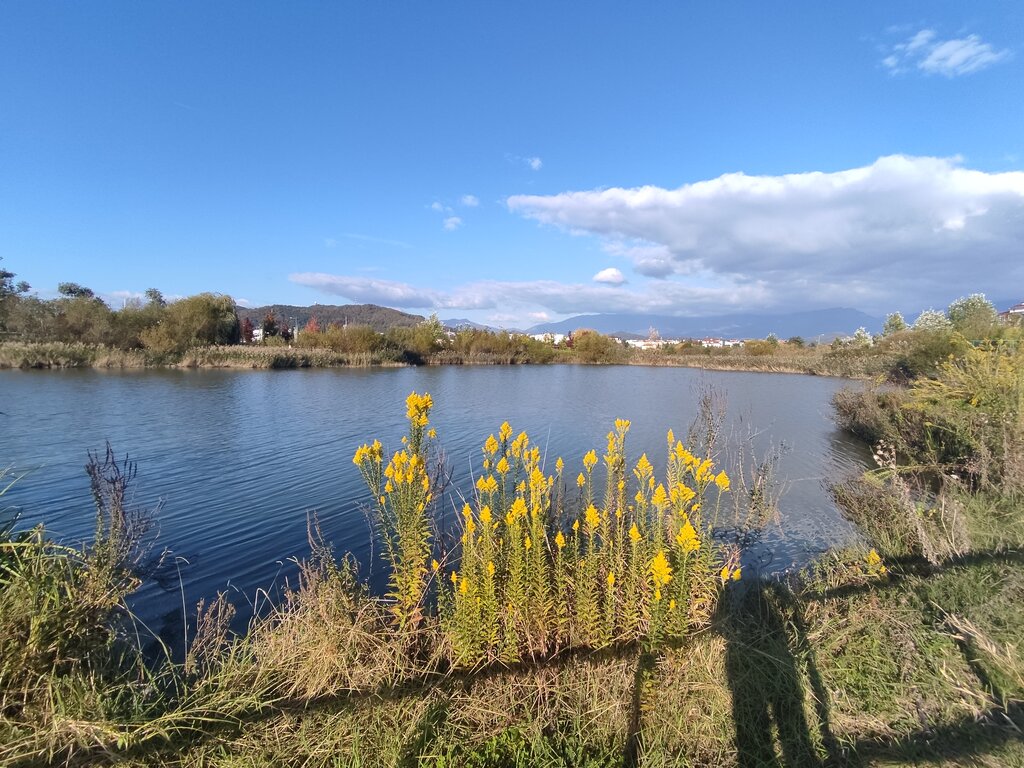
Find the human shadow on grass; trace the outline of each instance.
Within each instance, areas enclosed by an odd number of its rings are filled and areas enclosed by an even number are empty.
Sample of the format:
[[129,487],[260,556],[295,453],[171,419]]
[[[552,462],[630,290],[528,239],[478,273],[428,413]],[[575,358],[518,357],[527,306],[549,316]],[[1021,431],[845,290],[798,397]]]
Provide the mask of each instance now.
[[[717,619],[719,630],[726,641],[726,671],[732,699],[738,765],[742,768],[767,768],[771,766],[816,766],[824,764],[817,745],[831,756],[834,744],[829,727],[827,699],[823,690],[813,690],[817,708],[817,737],[812,731],[804,706],[806,697],[804,667],[808,683],[813,689],[822,686],[811,654],[807,653],[802,623],[784,615],[786,595],[771,582],[757,582],[749,584],[736,584],[724,594]],[[802,650],[802,663],[796,656]]]

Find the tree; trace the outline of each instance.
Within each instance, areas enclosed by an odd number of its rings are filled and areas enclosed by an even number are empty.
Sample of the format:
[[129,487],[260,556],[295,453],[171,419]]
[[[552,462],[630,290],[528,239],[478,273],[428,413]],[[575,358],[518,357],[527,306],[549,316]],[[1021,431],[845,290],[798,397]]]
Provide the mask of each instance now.
[[30,286],[26,281],[13,282],[16,274],[0,267],[0,331],[7,331],[7,320],[10,313],[17,303],[21,295],[26,293],[30,290]]
[[254,327],[250,317],[245,317],[243,321],[242,321],[240,334],[242,343],[249,344],[253,343],[254,333]]
[[993,304],[987,300],[984,294],[977,293],[969,296],[960,298],[951,303],[947,311],[948,317],[954,329],[969,339],[979,339],[988,336],[996,325],[998,320],[998,314]]
[[908,326],[901,313],[897,311],[888,315],[885,321],[882,332],[882,336],[889,336],[902,331],[907,330]]
[[90,289],[73,282],[60,282],[57,287],[59,293],[66,298],[75,299],[82,298],[87,299],[91,299],[95,297],[94,292]]
[[203,293],[168,304],[159,325],[149,329],[142,334],[142,340],[146,348],[158,354],[179,354],[192,347],[237,343],[240,336],[240,324],[233,299],[229,296]]
[[943,312],[932,309],[922,311],[912,326],[914,330],[937,331],[942,331],[949,330],[951,326],[950,320]]
[[145,296],[149,304],[156,305],[160,307],[166,306],[166,301],[161,291],[155,288],[150,288],[145,291]]
[[852,336],[852,345],[857,348],[865,348],[873,345],[873,336],[863,327],[859,327]]
[[262,322],[261,327],[263,334],[263,338],[267,338],[271,336],[277,336],[280,332],[280,327],[273,312],[274,311],[268,311]]

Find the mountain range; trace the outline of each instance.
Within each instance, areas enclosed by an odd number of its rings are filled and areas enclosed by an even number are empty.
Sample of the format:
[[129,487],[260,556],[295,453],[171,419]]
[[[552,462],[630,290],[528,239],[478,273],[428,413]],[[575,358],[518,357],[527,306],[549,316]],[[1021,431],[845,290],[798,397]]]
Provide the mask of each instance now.
[[873,333],[881,330],[882,320],[855,309],[834,308],[780,314],[735,313],[724,315],[701,317],[681,317],[666,315],[628,314],[607,314],[581,315],[557,322],[540,324],[529,329],[527,333],[568,333],[579,328],[590,328],[601,333],[623,337],[646,338],[653,328],[664,338],[763,338],[772,333],[781,339],[800,336],[809,341],[818,339],[825,340],[852,334],[860,326]]

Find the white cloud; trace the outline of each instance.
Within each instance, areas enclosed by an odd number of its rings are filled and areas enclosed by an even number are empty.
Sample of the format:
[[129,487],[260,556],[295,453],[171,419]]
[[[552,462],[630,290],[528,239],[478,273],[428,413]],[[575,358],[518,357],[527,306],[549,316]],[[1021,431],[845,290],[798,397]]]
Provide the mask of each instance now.
[[773,176],[750,176],[737,172],[670,190],[652,186],[571,192],[548,196],[516,195],[507,200],[510,210],[543,223],[604,238],[606,250],[632,258],[638,272],[653,276],[688,275],[688,282],[733,290],[759,286],[762,305],[784,306],[789,302],[826,307],[837,302],[864,308],[890,308],[910,296],[941,302],[963,287],[992,293],[1024,281],[1024,261],[1019,254],[1024,237],[1024,172],[991,173],[964,168],[959,158],[889,156],[863,167],[830,173],[812,172]]
[[521,309],[523,316],[540,311],[562,315],[595,312],[641,312],[698,315],[722,312],[764,302],[765,290],[757,285],[724,288],[689,286],[673,282],[658,282],[636,290],[604,285],[569,284],[552,281],[477,281],[445,291],[418,288],[405,283],[344,275],[317,273],[296,273],[288,277],[293,282],[353,301],[380,304],[407,309],[436,310],[454,310]]
[[603,269],[593,276],[593,281],[612,285],[620,285],[626,282],[624,275],[619,269],[612,267]]
[[457,216],[452,216],[444,219],[443,224],[443,228],[447,231],[453,231],[459,228],[463,223],[461,218]]
[[539,171],[543,166],[543,162],[541,158],[536,156],[525,158],[525,161],[530,168],[534,171]]
[[336,247],[338,243],[337,239],[333,238],[324,238],[324,244],[326,248],[332,248]]
[[479,204],[479,200],[475,195],[467,194],[462,196],[460,201],[463,206],[470,207],[477,207]]
[[439,201],[434,201],[430,206],[431,209],[437,212],[444,212],[450,209],[445,206]]
[[914,69],[930,74],[940,74],[950,78],[977,72],[1010,57],[1010,50],[995,50],[991,44],[982,42],[978,35],[972,34],[963,38],[946,40],[939,39],[935,30],[922,29],[901,43],[891,46],[882,60],[882,65],[895,75]]

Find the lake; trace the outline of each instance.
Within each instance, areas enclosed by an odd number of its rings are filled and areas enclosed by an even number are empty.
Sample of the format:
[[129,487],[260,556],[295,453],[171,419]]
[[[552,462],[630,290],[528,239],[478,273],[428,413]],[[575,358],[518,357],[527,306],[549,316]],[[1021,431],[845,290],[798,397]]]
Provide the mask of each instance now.
[[[683,438],[697,413],[698,393],[710,386],[727,402],[726,432],[731,444],[749,443],[757,457],[779,450],[778,478],[784,482],[779,525],[772,525],[744,561],[747,570],[773,573],[800,566],[829,547],[854,542],[857,534],[836,510],[823,482],[869,465],[871,456],[865,445],[837,430],[831,419],[830,396],[851,381],[796,375],[701,371],[687,368],[524,366],[276,371],[1,371],[0,385],[0,464],[26,473],[0,503],[21,510],[20,528],[44,520],[51,534],[71,543],[91,534],[94,512],[84,467],[88,451],[103,451],[108,440],[118,456],[137,462],[134,501],[142,506],[157,506],[158,545],[172,553],[159,581],[149,583],[133,598],[133,610],[156,631],[180,631],[183,607],[227,589],[244,609],[266,591],[272,595],[295,571],[293,558],[307,556],[306,515],[314,510],[337,553],[351,551],[365,564],[371,558],[370,529],[362,507],[368,496],[351,456],[359,445],[378,437],[386,448],[397,448],[405,427],[404,399],[411,391],[430,392],[435,404],[432,421],[454,473],[455,488],[469,492],[472,473],[479,472],[483,440],[506,419],[543,450],[551,473],[556,456],[564,457],[567,479],[576,477],[587,449],[603,453],[606,435],[617,417],[633,422],[626,445],[632,463],[645,451],[657,470],[664,469],[667,428]],[[449,511],[462,504],[455,493],[443,501]]]

